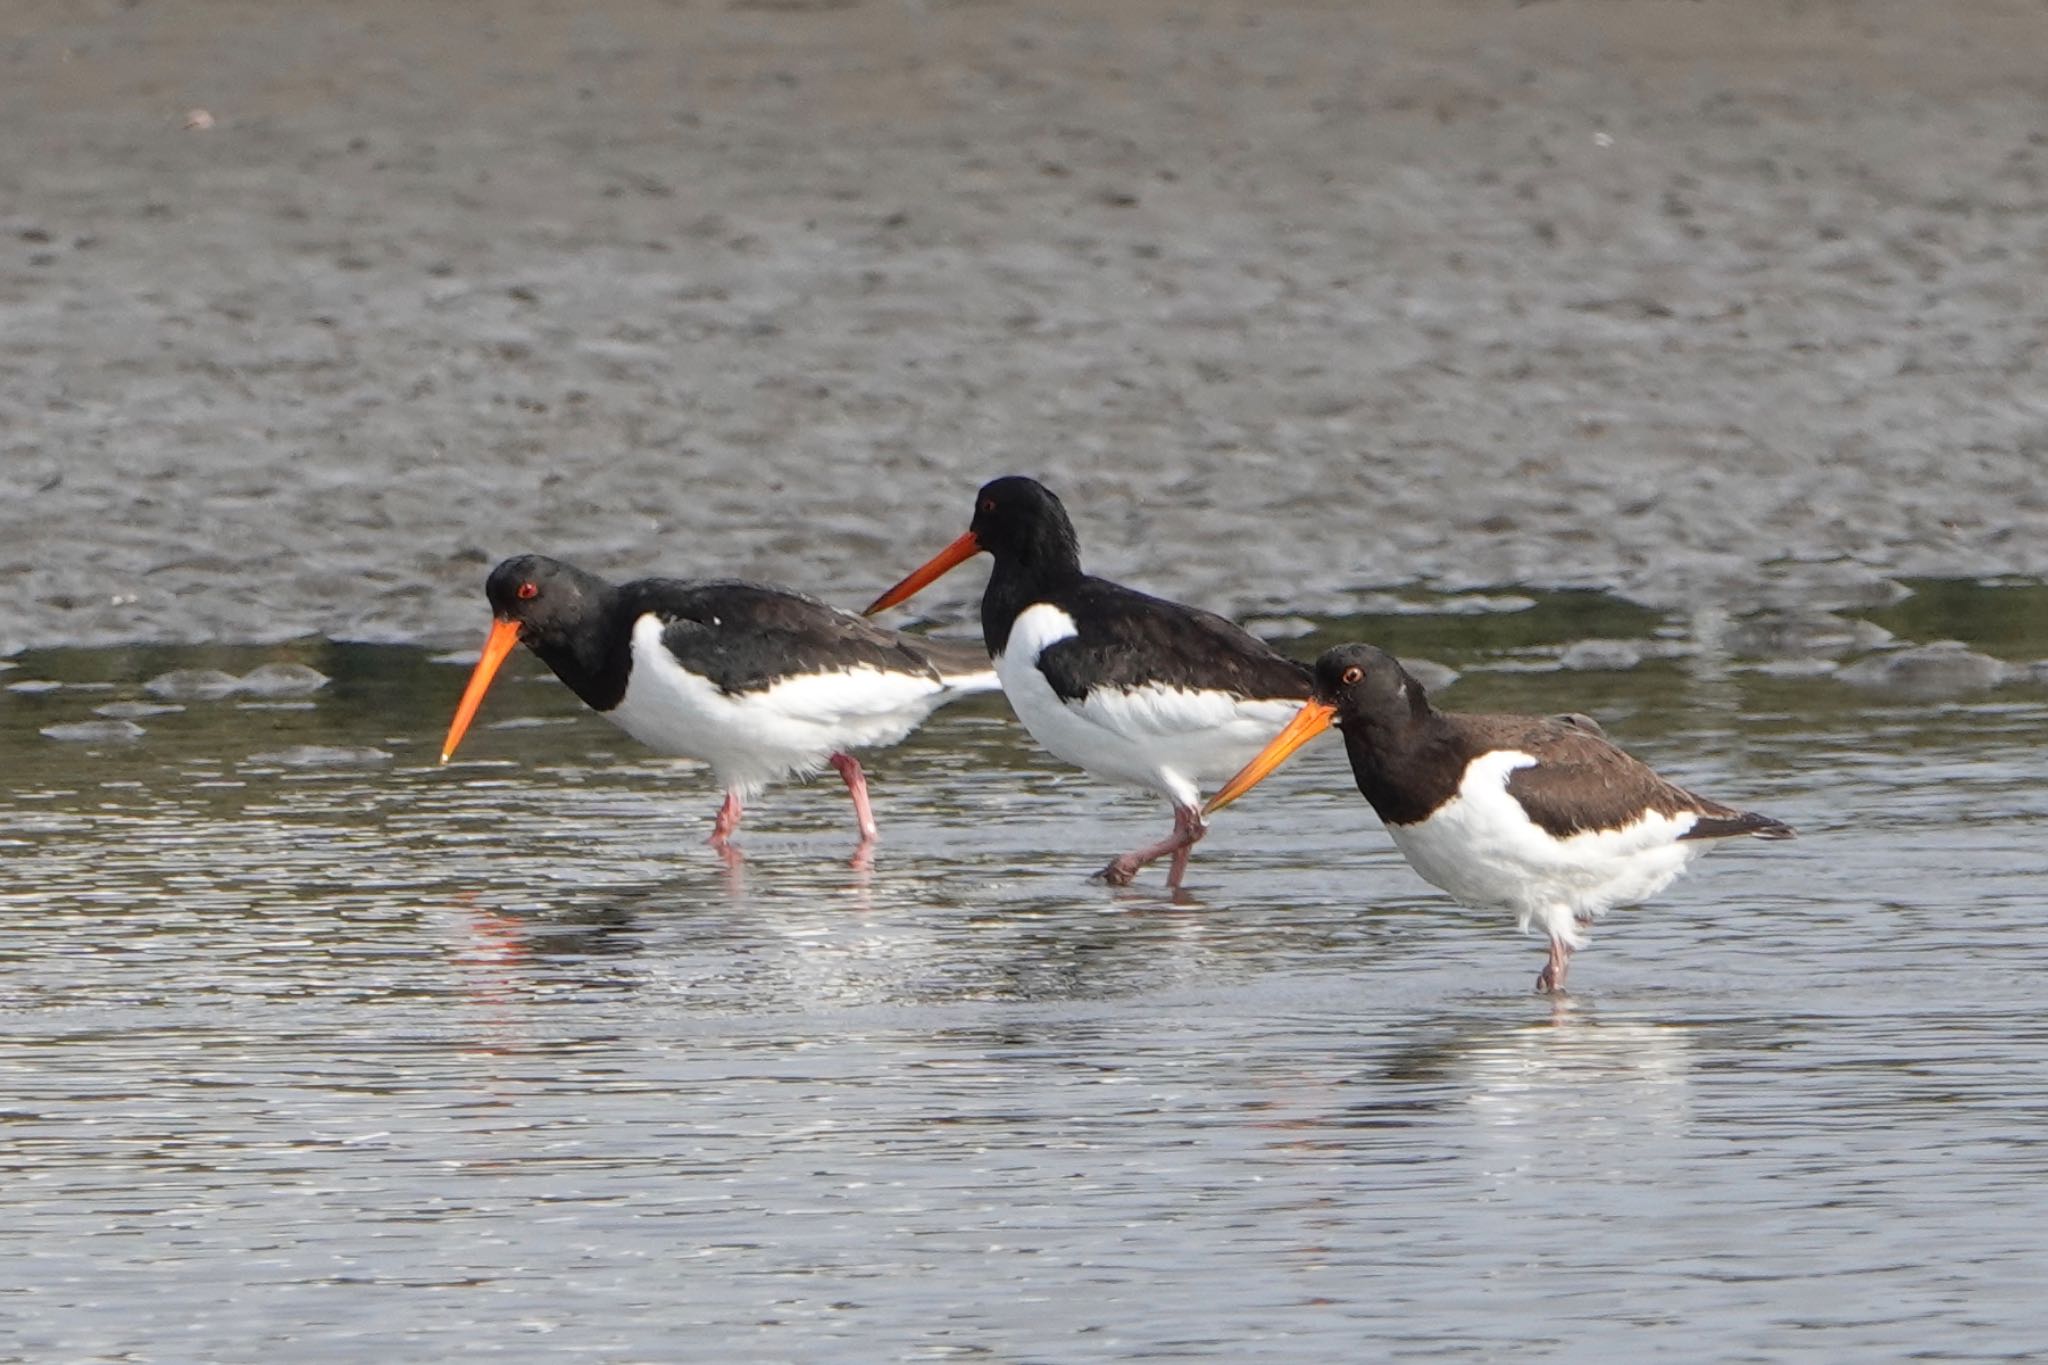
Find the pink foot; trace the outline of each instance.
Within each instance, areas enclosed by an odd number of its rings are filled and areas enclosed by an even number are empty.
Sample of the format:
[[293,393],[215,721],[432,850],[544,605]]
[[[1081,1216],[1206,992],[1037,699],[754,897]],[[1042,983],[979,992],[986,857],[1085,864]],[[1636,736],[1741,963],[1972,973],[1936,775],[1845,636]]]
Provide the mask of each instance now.
[[1096,878],[1112,886],[1128,886],[1143,867],[1163,856],[1173,854],[1167,884],[1177,888],[1183,877],[1192,847],[1207,831],[1197,808],[1176,804],[1174,830],[1168,837],[1155,844],[1115,858],[1096,874]]
[[1537,993],[1562,995],[1566,993],[1564,984],[1572,949],[1560,940],[1553,939],[1550,943],[1548,960],[1544,969],[1539,973],[1535,988]]
[[1095,874],[1095,879],[1103,881],[1107,885],[1120,887],[1129,885],[1135,878],[1137,872],[1142,865],[1133,855],[1120,855]]

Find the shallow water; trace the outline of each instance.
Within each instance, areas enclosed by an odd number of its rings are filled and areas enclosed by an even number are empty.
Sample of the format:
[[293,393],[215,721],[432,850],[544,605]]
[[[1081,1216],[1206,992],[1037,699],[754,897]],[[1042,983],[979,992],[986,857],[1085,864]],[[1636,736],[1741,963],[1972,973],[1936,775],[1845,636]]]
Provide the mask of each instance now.
[[[1723,849],[1651,906],[1604,921],[1557,1005],[1528,994],[1542,951],[1495,915],[1456,909],[1405,870],[1329,751],[1307,755],[1217,820],[1181,897],[1084,881],[1106,855],[1156,835],[1165,815],[1038,756],[995,700],[955,708],[871,764],[884,840],[872,870],[849,868],[850,820],[836,781],[773,789],[750,810],[737,872],[702,847],[716,797],[702,776],[637,752],[521,655],[453,766],[432,764],[465,667],[416,649],[355,646],[29,653],[0,675],[3,1024],[0,1028],[0,1354],[12,1359],[433,1358],[571,1350],[595,1359],[1168,1358],[2003,1358],[2040,1348],[2048,1066],[2037,984],[2048,964],[2040,881],[2048,801],[2035,770],[2048,693],[2030,680],[1935,702],[1745,660],[1714,644],[1729,633],[1591,598],[1474,599],[1333,624],[1288,645],[1367,634],[1463,670],[1444,700],[1462,709],[1583,709],[1677,778],[1796,823],[1801,841]],[[1884,619],[1903,636],[1928,599],[1973,643],[2016,663],[2048,654],[2040,589],[1927,586]],[[332,676],[310,695],[163,701],[142,686],[170,670],[286,661]],[[1590,635],[1671,654],[1623,671],[1564,671],[1555,661]],[[124,702],[184,707],[131,716],[139,737],[94,742],[43,737]]]

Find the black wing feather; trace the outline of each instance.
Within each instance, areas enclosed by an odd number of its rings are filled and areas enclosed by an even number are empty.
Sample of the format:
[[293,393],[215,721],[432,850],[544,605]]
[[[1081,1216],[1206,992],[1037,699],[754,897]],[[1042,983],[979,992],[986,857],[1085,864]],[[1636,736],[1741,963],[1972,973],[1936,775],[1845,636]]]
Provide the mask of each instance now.
[[688,670],[706,678],[727,694],[764,689],[795,674],[867,668],[943,680],[941,671],[918,642],[804,594],[780,587],[740,580],[690,581],[655,579],[635,583],[634,615],[651,612],[666,622],[662,642]]
[[1037,664],[1061,699],[1076,702],[1097,686],[1124,689],[1148,685],[1223,691],[1245,699],[1308,699],[1313,684],[1308,666],[1275,653],[1266,644],[1223,617],[1098,579],[1086,578],[1060,604],[1076,622],[1077,635],[1046,647]]

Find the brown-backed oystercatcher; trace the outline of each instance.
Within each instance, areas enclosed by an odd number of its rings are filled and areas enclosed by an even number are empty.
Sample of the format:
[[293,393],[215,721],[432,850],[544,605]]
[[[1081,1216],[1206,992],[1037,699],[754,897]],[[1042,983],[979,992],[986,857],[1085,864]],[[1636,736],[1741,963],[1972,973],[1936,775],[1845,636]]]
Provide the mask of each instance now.
[[522,641],[588,705],[656,752],[704,760],[726,792],[709,842],[727,853],[746,800],[771,781],[832,766],[845,781],[854,805],[863,852],[877,836],[863,772],[852,750],[899,743],[943,703],[1000,686],[987,661],[974,645],[903,635],[789,589],[737,580],[691,581],[654,578],[614,584],[562,561],[531,555],[504,560],[485,584],[495,621],[444,742],[442,763],[452,756],[505,657]]
[[1180,885],[1192,845],[1202,837],[1201,789],[1238,769],[1284,726],[1310,693],[1309,671],[1221,617],[1084,574],[1073,526],[1059,498],[1033,479],[1006,476],[980,488],[969,530],[867,607],[869,615],[899,603],[973,555],[986,551],[994,562],[980,609],[986,646],[1016,716],[1051,753],[1102,778],[1155,791],[1173,803],[1174,831],[1160,842],[1114,858],[1098,875],[1112,885],[1127,885],[1147,862],[1172,854],[1168,885]]
[[1284,731],[1209,801],[1205,815],[1237,799],[1333,722],[1341,729],[1356,783],[1415,872],[1466,905],[1513,909],[1523,932],[1537,925],[1549,938],[1549,956],[1536,990],[1562,993],[1571,953],[1584,945],[1590,923],[1612,907],[1640,903],[1669,885],[1713,840],[1744,835],[1767,839],[1791,839],[1795,831],[1772,817],[1738,810],[1686,792],[1612,744],[1583,718],[1461,714],[1440,711],[1394,657],[1367,644],[1331,648],[1314,665],[1314,695]]

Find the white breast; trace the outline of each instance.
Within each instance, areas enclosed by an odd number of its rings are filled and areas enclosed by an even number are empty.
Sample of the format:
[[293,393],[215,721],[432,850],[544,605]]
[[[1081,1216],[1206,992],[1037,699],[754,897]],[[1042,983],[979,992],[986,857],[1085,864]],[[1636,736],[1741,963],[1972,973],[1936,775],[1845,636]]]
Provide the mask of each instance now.
[[1524,932],[1534,923],[1576,948],[1585,941],[1576,921],[1596,917],[1614,906],[1639,903],[1663,889],[1705,848],[1704,842],[1679,842],[1698,818],[1690,812],[1671,817],[1649,812],[1622,829],[1583,832],[1557,840],[1534,823],[1505,788],[1511,772],[1537,763],[1535,757],[1521,751],[1496,751],[1469,763],[1456,795],[1421,822],[1387,828],[1415,872],[1468,905],[1514,909]]
[[1015,621],[995,666],[1013,710],[1035,739],[1053,754],[1100,777],[1157,791],[1181,805],[1199,805],[1201,788],[1221,783],[1257,754],[1300,708],[1292,701],[1244,701],[1222,691],[1182,689],[1153,684],[1127,689],[1095,688],[1077,703],[1060,698],[1037,665],[1043,650],[1080,633],[1071,615],[1044,602],[1025,609]]
[[625,698],[605,715],[627,733],[658,752],[709,762],[724,785],[751,794],[767,782],[792,774],[816,771],[836,751],[895,743],[910,733],[951,690],[928,677],[867,667],[793,675],[762,690],[725,694],[712,681],[683,667],[662,644],[663,620],[650,613],[635,621],[631,643],[632,661]]

